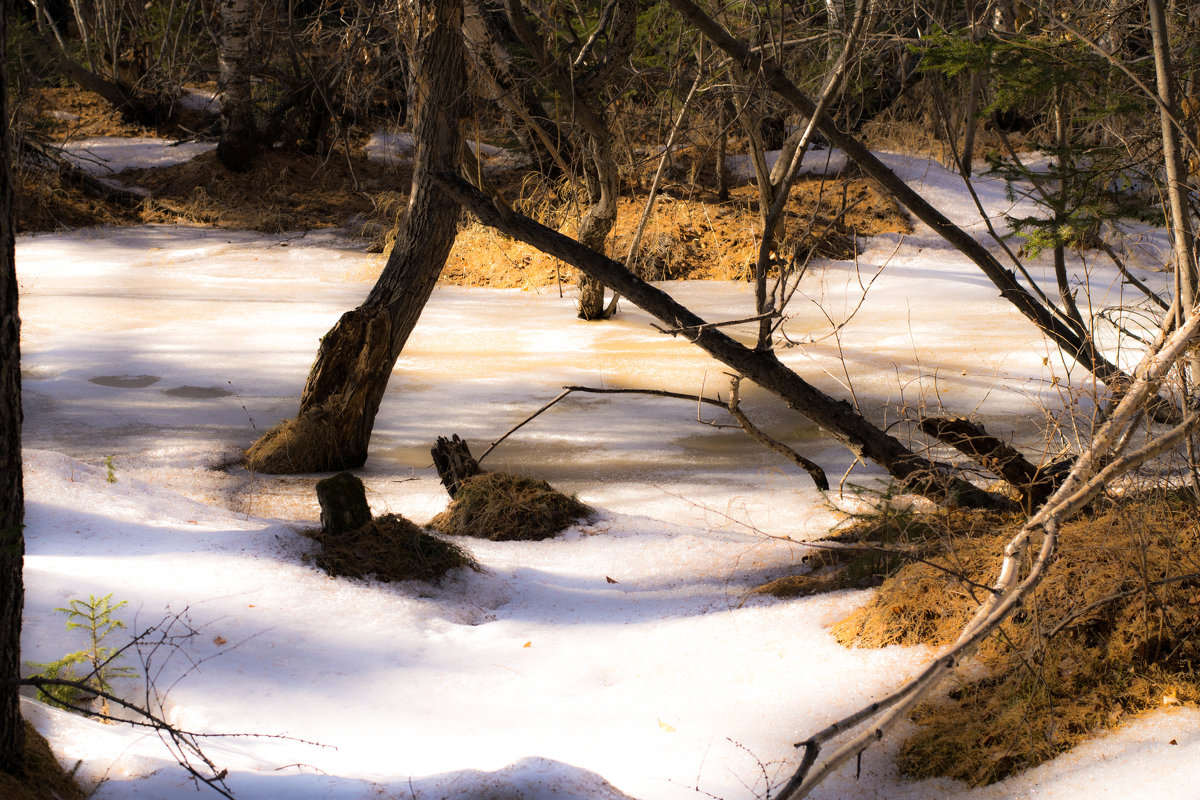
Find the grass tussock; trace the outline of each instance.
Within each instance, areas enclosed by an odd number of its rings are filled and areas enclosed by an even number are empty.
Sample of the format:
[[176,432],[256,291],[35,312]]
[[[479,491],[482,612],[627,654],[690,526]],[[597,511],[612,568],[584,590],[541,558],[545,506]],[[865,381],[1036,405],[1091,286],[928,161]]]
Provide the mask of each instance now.
[[321,543],[322,551],[313,558],[314,564],[333,577],[371,578],[384,582],[411,580],[437,582],[453,569],[468,568],[479,572],[480,566],[467,551],[456,545],[433,535],[402,516],[387,514],[373,519],[365,525],[353,531],[339,534],[327,534],[318,529],[305,534]]
[[28,722],[24,722],[24,732],[22,766],[19,772],[14,775],[0,770],[0,796],[8,800],[47,800],[52,797],[61,800],[83,800],[87,795],[76,782],[72,774],[67,773],[54,756],[47,742]]
[[551,538],[580,520],[590,518],[594,511],[573,496],[563,494],[541,480],[499,472],[488,472],[464,480],[448,509],[432,519],[430,525],[446,535],[460,535],[499,541],[527,541]]
[[265,432],[245,453],[244,466],[252,472],[267,474],[300,474],[331,471],[340,467],[332,461],[331,454],[336,453],[339,440],[332,422],[321,413],[311,413],[282,421]]
[[[976,657],[980,667],[943,696],[920,705],[911,716],[920,727],[901,749],[898,759],[902,771],[914,778],[945,776],[982,786],[1042,763],[1137,713],[1168,706],[1200,703],[1200,511],[1193,497],[1161,493],[1105,501],[1062,529],[1059,555],[1035,596],[980,647]],[[959,513],[911,517],[907,549],[943,568],[909,559],[884,581],[874,600],[833,627],[834,633],[844,644],[866,647],[906,644],[946,645],[955,639],[994,579],[1002,546],[1022,524],[1020,519]],[[864,526],[859,533],[870,538],[878,533]],[[954,579],[947,571],[958,573],[974,584]]]

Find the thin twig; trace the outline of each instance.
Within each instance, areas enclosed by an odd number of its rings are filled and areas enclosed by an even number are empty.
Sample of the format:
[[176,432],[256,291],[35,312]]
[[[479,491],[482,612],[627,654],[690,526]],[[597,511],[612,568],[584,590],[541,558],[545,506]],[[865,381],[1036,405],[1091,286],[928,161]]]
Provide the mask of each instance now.
[[727,410],[739,423],[744,431],[754,440],[765,447],[783,456],[807,472],[818,489],[824,492],[829,490],[829,483],[823,468],[762,431],[739,409],[739,389],[741,376],[731,375],[730,394]]
[[474,459],[478,462],[482,461],[494,448],[516,431],[550,408],[571,393],[572,389],[567,388],[553,399],[538,409],[489,445],[483,454]]

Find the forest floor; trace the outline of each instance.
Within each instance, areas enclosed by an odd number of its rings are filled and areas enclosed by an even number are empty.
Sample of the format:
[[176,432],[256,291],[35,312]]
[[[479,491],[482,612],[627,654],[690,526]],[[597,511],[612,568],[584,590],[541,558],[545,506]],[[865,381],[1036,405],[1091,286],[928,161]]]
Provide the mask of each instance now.
[[[104,196],[58,172],[26,170],[19,175],[18,231],[26,232],[147,223],[193,224],[270,233],[338,227],[367,240],[376,252],[388,248],[406,202],[411,173],[406,161],[370,158],[371,131],[351,130],[322,156],[278,150],[263,154],[255,168],[241,175],[224,170],[211,150],[183,163],[129,170],[108,177],[148,193],[140,203],[115,195]],[[749,175],[734,168],[728,199],[720,200],[712,186],[692,178],[713,174],[710,155],[690,146],[673,154],[658,200],[644,232],[634,265],[646,279],[750,279],[758,254],[759,200]],[[823,174],[802,175],[788,207],[794,221],[784,238],[784,252],[802,261],[808,256],[846,258],[856,251],[855,237],[912,231],[907,215],[869,181],[835,161]],[[443,273],[444,284],[496,288],[527,288],[574,280],[571,270],[532,248],[467,221]],[[29,131],[50,146],[102,137],[146,137],[156,133],[124,122],[100,97],[80,89],[37,89],[23,106]],[[518,209],[550,225],[569,231],[586,210],[586,204],[568,181],[532,177],[526,168],[490,169],[487,180]],[[617,224],[610,238],[610,254],[625,261],[661,153],[627,154]]]

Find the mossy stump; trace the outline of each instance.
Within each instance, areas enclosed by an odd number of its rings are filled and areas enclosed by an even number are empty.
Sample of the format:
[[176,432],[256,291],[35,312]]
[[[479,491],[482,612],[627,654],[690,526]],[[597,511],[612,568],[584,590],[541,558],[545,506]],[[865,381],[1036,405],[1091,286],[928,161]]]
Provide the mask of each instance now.
[[498,472],[487,472],[462,480],[450,506],[431,520],[430,525],[441,533],[488,539],[493,541],[540,540],[552,537],[579,521],[593,517],[594,511],[575,497],[561,493],[542,480]]

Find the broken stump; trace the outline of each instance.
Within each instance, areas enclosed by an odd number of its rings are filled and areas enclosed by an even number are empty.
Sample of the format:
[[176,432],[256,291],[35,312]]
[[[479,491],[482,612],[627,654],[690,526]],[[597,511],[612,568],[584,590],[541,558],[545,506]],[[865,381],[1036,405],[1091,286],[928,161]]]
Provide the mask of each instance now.
[[365,496],[365,487],[360,479],[348,472],[343,472],[318,482],[315,487],[318,501],[321,509],[320,519],[324,533],[342,533],[359,529],[371,521],[372,515]]
[[455,433],[450,439],[438,437],[431,453],[438,474],[451,499],[455,497],[464,480],[485,473],[471,453],[467,444]]

